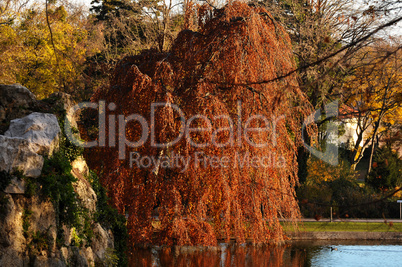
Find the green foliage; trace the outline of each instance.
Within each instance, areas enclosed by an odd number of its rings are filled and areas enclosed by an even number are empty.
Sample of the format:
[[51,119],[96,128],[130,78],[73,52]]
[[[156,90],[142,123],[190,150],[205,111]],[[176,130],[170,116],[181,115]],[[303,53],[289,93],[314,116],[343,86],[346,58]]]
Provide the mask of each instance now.
[[[130,1],[124,0],[93,0],[91,4],[92,4],[91,11],[95,13],[96,14],[96,18],[100,21],[109,21],[114,17],[121,17],[123,11],[130,11],[134,14],[138,14],[141,10],[133,10],[133,6],[134,5],[130,4]],[[95,4],[100,4],[98,5],[93,5]]]
[[[66,111],[62,102],[58,96],[54,96],[56,97],[51,97],[41,100],[46,103],[52,107],[50,112],[57,116],[61,132],[59,140],[59,149],[64,156],[71,162],[83,154],[83,148],[75,145],[66,137],[65,132],[65,125]],[[79,134],[78,129],[72,128],[73,134]]]
[[[62,223],[73,227],[78,239],[74,239],[74,245],[82,245],[84,240],[86,241],[86,245],[90,245],[93,236],[92,225],[92,219],[88,213],[80,204],[72,184],[78,180],[71,174],[71,167],[70,162],[62,149],[61,149],[50,158],[46,160],[42,171],[42,175],[38,177],[38,181],[42,186],[42,193],[52,201],[56,211],[57,221],[59,226]],[[58,227],[58,243],[63,244],[62,235],[62,228]]]
[[25,190],[25,194],[27,197],[31,197],[35,195],[37,193],[38,187],[36,181],[36,179],[28,177],[24,177],[23,180],[24,178],[26,185],[25,183],[26,188]]
[[337,180],[355,181],[355,172],[351,170],[350,164],[345,160],[339,157],[339,163],[337,166],[333,166],[314,157],[312,157],[307,161],[308,174],[306,179],[306,183],[311,185],[314,184],[320,185],[326,182]]
[[61,247],[65,244],[64,233],[64,229],[61,227],[60,226],[57,230],[56,243],[57,247]]
[[71,173],[71,166],[69,161],[61,151],[54,153],[50,158],[45,161],[42,171],[42,175],[38,178],[38,182],[42,185],[42,192],[52,201],[59,216],[59,220],[67,224],[74,225],[79,224],[79,215],[81,212],[76,197],[73,185],[72,183],[76,181],[76,179]]
[[111,229],[114,235],[114,243],[115,253],[118,258],[118,262],[117,266],[128,266],[128,260],[126,255],[128,235],[127,231],[126,222],[126,218],[122,215],[117,212],[117,210],[112,207],[108,204],[108,199],[105,188],[101,184],[98,177],[95,173],[91,171],[88,179],[92,186],[92,187],[96,194],[98,199],[97,206],[97,210],[94,216],[94,220],[100,223],[104,226]]
[[[41,100],[41,101],[49,105],[50,106],[50,110],[47,112],[54,114],[59,118],[64,118],[66,114],[66,112],[62,103],[62,102],[59,97],[53,95],[49,97]],[[59,119],[59,125],[61,121]]]
[[[83,154],[84,148],[75,146],[65,135],[64,126],[64,116],[61,117],[63,118],[59,120],[59,124],[61,129],[62,134],[61,134],[59,142],[60,149],[63,153],[66,158],[71,162],[73,161]],[[78,134],[78,130],[74,128],[72,130],[73,134]]]
[[300,209],[304,217],[312,218],[316,216],[321,216],[326,218],[330,218],[330,207],[333,206],[333,217],[336,218],[396,218],[400,216],[394,199],[390,199],[379,201],[377,200],[382,198],[382,195],[376,193],[366,187],[361,187],[356,183],[351,183],[342,179],[341,179],[321,184],[307,185],[305,184],[298,188],[297,193],[299,200]]
[[41,186],[42,190],[41,192],[53,202],[56,212],[58,228],[57,238],[56,242],[60,246],[64,243],[63,236],[63,229],[60,227],[62,223],[72,227],[77,238],[74,241],[80,240],[73,243],[78,246],[83,244],[84,239],[87,245],[90,245],[93,234],[91,222],[92,220],[88,213],[80,204],[75,192],[73,184],[77,179],[71,173],[71,162],[82,155],[83,148],[77,147],[65,136],[64,129],[64,120],[66,111],[57,97],[53,97],[42,100],[52,106],[52,113],[57,115],[61,132],[59,139],[59,150],[53,154],[50,158],[46,159],[43,167],[41,176],[37,180]]
[[31,210],[25,209],[24,209],[22,217],[22,218],[23,235],[28,238],[30,223],[30,218],[33,212]]
[[400,187],[402,183],[402,161],[399,157],[397,153],[393,151],[390,147],[386,147],[382,148],[379,148],[375,154],[373,160],[373,167],[371,172],[367,178],[366,183],[371,186],[376,190],[384,190],[393,189],[396,187]]
[[[71,166],[70,162],[81,155],[81,150],[79,150],[63,135],[60,139],[60,150],[51,157],[45,161],[41,176],[37,178],[42,187],[42,192],[52,201],[55,206],[58,218],[58,221],[73,227],[73,234],[72,239],[73,245],[80,246],[84,244],[84,239],[86,245],[90,245],[93,236],[92,223],[94,221],[99,222],[103,225],[111,229],[115,238],[115,244],[116,254],[119,259],[119,266],[127,266],[127,259],[125,254],[127,243],[127,231],[125,223],[125,217],[118,214],[117,210],[113,209],[108,203],[106,191],[101,185],[95,174],[91,172],[89,179],[97,197],[97,211],[92,219],[88,213],[79,203],[74,190],[73,183],[77,181],[71,173]],[[63,242],[62,237],[62,230],[59,226],[58,233],[58,243],[60,246]]]
[[28,253],[30,258],[34,256],[34,255],[38,255],[40,251],[47,250],[49,249],[51,241],[48,234],[48,231],[43,232],[39,231],[34,232],[29,230],[30,226],[31,226],[30,219],[33,213],[31,210],[25,209],[24,209],[22,217],[22,222],[23,234],[27,241],[27,245]]
[[105,252],[104,259],[102,265],[103,263],[103,266],[107,267],[118,266],[122,266],[120,265],[119,264],[119,258],[117,255],[115,250],[111,248],[107,248]]
[[[63,229],[60,227],[62,223],[68,225],[73,228],[72,237],[72,245],[81,246],[85,243],[87,246],[91,245],[91,241],[93,237],[93,221],[99,222],[111,229],[115,237],[115,242],[116,254],[119,258],[119,266],[127,266],[127,261],[125,253],[126,249],[127,231],[124,216],[118,214],[116,210],[109,206],[107,202],[106,191],[100,184],[96,176],[92,172],[90,178],[92,185],[97,195],[98,200],[97,207],[97,211],[93,218],[89,215],[88,211],[81,206],[74,190],[73,183],[78,180],[71,174],[71,162],[82,155],[83,149],[71,143],[64,133],[64,122],[65,112],[63,108],[56,105],[54,109],[58,116],[61,130],[61,134],[59,142],[59,151],[53,154],[50,158],[45,160],[41,176],[36,180],[41,184],[42,191],[41,192],[53,202],[57,214],[58,228],[57,238],[56,242],[60,246],[64,244],[63,235]],[[55,103],[55,99],[45,99],[50,104]]]
[[31,231],[24,233],[24,235],[27,240],[27,246],[28,254],[30,262],[29,261],[29,266],[33,266],[33,263],[37,255],[42,251],[49,251],[49,249],[51,245],[51,238],[48,234],[48,230],[43,232],[39,231],[33,232],[35,231]]
[[89,214],[88,212],[84,212],[82,215],[83,222],[82,223],[79,236],[80,238],[85,240],[86,242],[86,246],[90,246],[92,243],[92,238],[94,237],[93,228],[93,224],[92,226],[93,219]]
[[82,245],[82,241],[81,239],[77,233],[76,229],[74,226],[71,231],[71,244],[76,246],[80,246],[81,243]]
[[49,246],[49,239],[47,234],[48,233],[44,232],[37,231],[32,233],[32,239],[31,244],[35,247],[38,252],[44,250],[48,250]]
[[350,217],[361,218],[379,218],[386,217],[390,218],[399,216],[396,209],[395,201],[391,199],[379,201],[383,196],[373,191],[370,187],[358,184],[356,179],[355,172],[351,170],[350,166],[345,160],[341,160],[340,165],[334,167],[319,161],[310,159],[307,181],[297,189],[297,196],[299,200],[299,206],[304,217],[313,217],[320,216],[328,218],[330,216],[329,212],[332,205],[333,209],[333,218],[340,218]]

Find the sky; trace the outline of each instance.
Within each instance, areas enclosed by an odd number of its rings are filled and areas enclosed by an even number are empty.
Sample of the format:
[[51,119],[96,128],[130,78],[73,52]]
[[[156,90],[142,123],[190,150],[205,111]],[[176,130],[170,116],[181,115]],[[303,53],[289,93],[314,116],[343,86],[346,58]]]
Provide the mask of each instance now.
[[77,4],[81,5],[82,4],[89,8],[91,7],[91,4],[92,0],[70,0],[70,2],[74,3],[72,4]]
[[88,7],[89,7],[92,5],[90,4],[92,0],[70,0],[73,2],[80,4],[84,4]]
[[89,7],[90,7],[90,4],[92,0],[69,0],[73,3],[82,4],[84,4]]

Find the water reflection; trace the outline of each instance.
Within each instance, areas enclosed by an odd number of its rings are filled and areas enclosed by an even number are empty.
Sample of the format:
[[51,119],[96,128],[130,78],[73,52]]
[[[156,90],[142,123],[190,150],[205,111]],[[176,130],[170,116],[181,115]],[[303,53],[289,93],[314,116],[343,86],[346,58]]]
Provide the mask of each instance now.
[[220,244],[217,248],[185,247],[176,247],[174,248],[160,247],[149,249],[135,249],[130,256],[130,266],[209,266],[281,266],[303,266],[301,261],[304,257],[298,254],[304,251],[295,251],[291,252],[292,256],[284,255],[290,251],[288,246],[257,246],[247,245],[225,244]]
[[283,246],[261,246],[226,244],[220,244],[217,248],[211,247],[175,247],[171,248],[163,247],[155,247],[151,249],[141,249],[137,248],[130,253],[130,266],[220,266],[286,266],[380,266],[400,266],[402,259],[402,242],[396,243],[373,241],[375,242],[361,241],[354,241],[338,242],[324,241],[322,242],[293,242]]

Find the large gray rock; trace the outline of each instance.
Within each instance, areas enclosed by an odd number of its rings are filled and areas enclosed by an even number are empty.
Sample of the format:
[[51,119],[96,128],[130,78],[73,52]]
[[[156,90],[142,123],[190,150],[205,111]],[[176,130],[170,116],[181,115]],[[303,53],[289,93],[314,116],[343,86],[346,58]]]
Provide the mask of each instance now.
[[[82,247],[77,248],[71,244],[71,235],[72,229],[59,222],[67,235],[65,246],[59,247],[56,242],[57,236],[57,222],[58,216],[52,202],[39,194],[29,197],[24,194],[26,185],[24,180],[15,177],[4,191],[0,193],[1,210],[0,215],[0,266],[94,266],[95,262],[103,263],[107,260],[108,254],[113,248],[114,241],[112,232],[98,224],[93,225],[94,238],[90,247],[84,243]],[[40,175],[43,166],[44,156],[52,154],[58,146],[60,129],[56,118],[53,114],[39,113],[31,113],[36,111],[47,112],[54,110],[54,104],[68,110],[74,103],[70,96],[66,94],[58,93],[52,96],[54,102],[37,101],[34,95],[27,89],[19,85],[6,86],[0,84],[0,169],[9,172],[16,170],[22,171],[25,176],[36,177]],[[83,159],[78,159],[72,164],[73,172],[78,179],[74,186],[80,205],[88,210],[91,215],[95,212],[97,199],[95,193],[85,178],[88,173],[88,167]],[[34,233],[46,238],[47,249],[32,242]],[[22,226],[28,222],[28,233]],[[74,122],[72,114],[69,118]]]
[[36,101],[36,96],[25,87],[19,84],[8,85],[0,84],[0,104],[2,105],[6,104],[13,103],[17,104],[21,106],[27,106],[32,103]]
[[50,155],[58,148],[60,128],[56,116],[52,114],[38,113],[33,113],[23,118],[11,121],[10,127],[4,136],[0,135],[0,170],[4,170],[10,173],[17,170],[22,171],[25,176],[32,177],[38,177],[41,173],[44,161],[43,155]]
[[8,122],[14,119],[22,117],[27,115],[38,109],[39,101],[37,101],[35,96],[26,88],[18,84],[10,85],[6,85],[0,84],[0,134],[4,133],[4,132],[8,127]]
[[46,155],[51,155],[54,150],[58,148],[60,128],[58,122],[57,118],[54,114],[40,113],[34,112],[27,116],[19,119],[12,120],[10,124],[9,128],[4,135],[7,137],[17,137],[22,138],[29,141],[30,145],[34,150],[37,154]]
[[15,171],[21,171],[25,176],[32,177],[38,177],[41,173],[44,161],[43,157],[35,152],[37,148],[30,145],[32,144],[27,140],[19,137],[9,137],[0,135],[0,169],[11,173]]

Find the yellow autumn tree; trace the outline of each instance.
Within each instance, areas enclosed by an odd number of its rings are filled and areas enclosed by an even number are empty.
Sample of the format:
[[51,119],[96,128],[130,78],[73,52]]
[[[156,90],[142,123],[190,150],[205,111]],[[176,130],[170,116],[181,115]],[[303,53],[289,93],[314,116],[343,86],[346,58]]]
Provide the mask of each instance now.
[[314,157],[310,157],[307,162],[308,174],[306,180],[306,185],[319,185],[325,182],[330,182],[339,179],[354,180],[355,173],[350,171],[348,163],[343,160],[341,160],[339,165],[333,166],[321,160]]
[[13,21],[7,24],[0,25],[0,83],[19,83],[25,86],[35,93],[40,99],[56,91],[62,91],[70,93],[85,87],[87,77],[84,76],[83,68],[86,57],[97,50],[90,44],[90,36],[85,24],[86,20],[81,18],[76,14],[69,14],[63,6],[48,5],[47,12],[45,6],[36,4],[35,7],[26,8],[16,13]]
[[344,98],[349,114],[342,114],[345,116],[353,119],[356,126],[356,134],[357,138],[352,145],[352,155],[350,160],[353,170],[363,157],[365,150],[371,146],[369,168],[370,172],[374,148],[378,143],[381,137],[391,126],[401,121],[402,87],[402,64],[400,52],[394,52],[393,46],[381,43],[375,47],[371,47],[359,54],[356,58],[356,67],[353,75],[349,78],[344,87],[342,97]]

